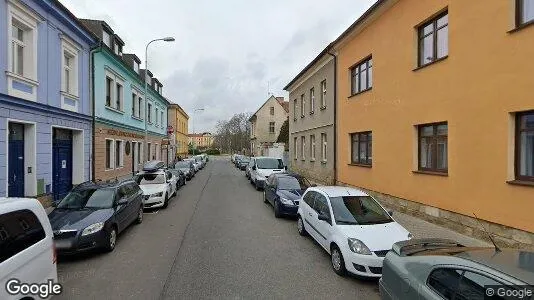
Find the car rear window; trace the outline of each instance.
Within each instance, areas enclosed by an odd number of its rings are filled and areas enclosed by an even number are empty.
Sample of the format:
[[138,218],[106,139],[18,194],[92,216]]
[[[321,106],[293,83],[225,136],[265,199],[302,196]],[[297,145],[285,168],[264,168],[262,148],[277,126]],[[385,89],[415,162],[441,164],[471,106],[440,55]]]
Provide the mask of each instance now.
[[0,215],[0,264],[12,257],[44,239],[46,235],[43,227],[35,214],[29,210],[20,210]]

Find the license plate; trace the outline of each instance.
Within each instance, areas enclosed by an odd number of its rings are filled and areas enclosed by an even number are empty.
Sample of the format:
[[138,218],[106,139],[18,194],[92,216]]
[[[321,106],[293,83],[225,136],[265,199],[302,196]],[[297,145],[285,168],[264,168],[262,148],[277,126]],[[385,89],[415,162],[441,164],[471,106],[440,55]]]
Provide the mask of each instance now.
[[55,247],[58,249],[64,249],[72,247],[72,242],[67,240],[57,240],[59,241],[55,241]]

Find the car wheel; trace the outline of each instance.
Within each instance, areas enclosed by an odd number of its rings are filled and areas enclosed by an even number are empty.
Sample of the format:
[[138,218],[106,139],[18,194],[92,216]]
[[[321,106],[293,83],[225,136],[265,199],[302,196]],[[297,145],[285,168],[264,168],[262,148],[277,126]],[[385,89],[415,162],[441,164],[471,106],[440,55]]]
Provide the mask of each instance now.
[[302,218],[299,215],[297,222],[297,227],[299,235],[303,236],[307,236],[307,233],[305,228],[304,225]]
[[136,224],[141,224],[143,220],[143,207],[142,205],[139,209],[138,214],[136,220]]
[[166,194],[165,197],[164,203],[162,207],[163,209],[164,207],[164,209],[168,207],[168,204],[169,200]]
[[260,188],[258,184],[257,183],[256,181],[254,184],[255,186],[255,188],[258,192],[260,189]]
[[278,203],[279,202],[275,200],[274,205],[274,214],[276,218],[280,218],[282,216],[280,212],[280,208]]
[[108,252],[112,252],[114,249],[116,245],[117,235],[117,231],[115,227],[112,227],[107,236],[107,243],[105,247],[105,250]]
[[263,192],[263,201],[264,203],[268,203],[268,200],[266,198],[266,194],[264,190]]
[[331,250],[331,262],[335,273],[341,276],[345,276],[346,274],[346,269],[345,264],[342,253],[341,252],[338,247],[334,245]]

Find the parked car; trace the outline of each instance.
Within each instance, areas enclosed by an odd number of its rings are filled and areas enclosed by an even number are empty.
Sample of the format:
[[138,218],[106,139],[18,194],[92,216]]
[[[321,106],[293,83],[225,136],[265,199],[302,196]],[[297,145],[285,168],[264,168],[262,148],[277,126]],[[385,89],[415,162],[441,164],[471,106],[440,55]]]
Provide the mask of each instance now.
[[239,164],[241,160],[244,156],[242,155],[236,155],[235,159],[234,160],[234,164],[236,168],[239,168]]
[[273,173],[285,173],[285,167],[283,162],[281,158],[263,157],[255,157],[254,164],[251,168],[250,175],[252,184],[254,185],[257,190],[263,189],[265,184],[265,180]]
[[335,186],[309,187],[300,201],[297,216],[297,228],[300,235],[308,234],[320,244],[331,256],[331,263],[335,273],[342,276],[349,272],[357,275],[369,277],[380,277],[382,273],[382,265],[384,257],[395,242],[411,239],[411,234],[393,219],[390,214],[374,199],[359,189]]
[[252,157],[251,156],[249,164],[246,166],[245,171],[245,175],[249,181],[251,180],[250,173],[250,172],[252,168],[255,164],[255,159],[256,158]]
[[231,162],[234,163],[235,163],[235,159],[237,154],[232,154],[230,157]]
[[45,284],[51,279],[54,283],[58,283],[56,259],[53,240],[53,232],[45,211],[43,207],[36,199],[24,198],[0,198],[0,287],[0,299],[21,299],[22,295],[8,295],[5,286],[10,279],[15,278],[25,283],[34,283]]
[[250,162],[250,157],[244,156],[240,159],[240,160],[238,164],[238,168],[243,171],[245,171],[247,166]]
[[296,216],[300,199],[307,188],[313,185],[304,177],[296,174],[278,173],[270,175],[266,182],[263,194],[264,202],[273,205],[275,218],[278,218],[284,215],[289,216]]
[[209,155],[205,153],[202,153],[204,154],[200,154],[203,156],[206,163],[209,162]]
[[176,187],[177,178],[169,171],[164,169],[164,164],[160,161],[148,161],[144,167],[143,172],[136,174],[135,179],[143,191],[144,199],[143,203],[145,208],[154,208],[159,207],[166,208],[168,205],[169,199],[175,195],[177,190]]
[[53,211],[48,216],[54,232],[54,239],[56,248],[59,253],[69,254],[98,249],[103,249],[107,251],[113,251],[116,245],[117,236],[132,223],[140,224],[143,220],[143,194],[137,183],[131,179],[123,182],[102,183],[85,182],[75,187],[63,200],[58,203]]
[[190,180],[194,177],[195,173],[195,170],[194,165],[192,161],[187,161],[184,160],[176,162],[174,168],[180,170],[185,174],[186,178],[186,180]]
[[199,169],[203,169],[205,165],[206,164],[203,156],[201,155],[197,155],[192,158],[195,159],[196,163],[200,164],[199,165]]
[[168,169],[176,178],[176,188],[178,189],[183,186],[186,185],[186,176],[183,171],[182,171],[178,169]]
[[195,160],[197,159],[191,158],[186,158],[188,159],[184,159],[184,161],[189,161],[193,163],[195,173],[199,171],[200,169],[200,163]]
[[[381,299],[486,299],[488,286],[507,287],[511,291],[518,291],[518,286],[534,286],[534,252],[506,249],[465,247],[451,240],[439,239],[413,239],[413,240],[395,243],[384,259],[382,277],[379,282]],[[495,295],[490,299],[509,299],[504,297],[500,297],[495,289]],[[534,299],[527,296],[522,299]]]

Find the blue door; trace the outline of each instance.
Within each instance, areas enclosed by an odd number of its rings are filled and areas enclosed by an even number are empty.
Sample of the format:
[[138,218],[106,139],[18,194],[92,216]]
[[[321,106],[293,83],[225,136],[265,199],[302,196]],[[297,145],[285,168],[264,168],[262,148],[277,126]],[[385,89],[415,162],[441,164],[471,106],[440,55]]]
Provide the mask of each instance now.
[[53,131],[53,184],[53,200],[56,202],[64,198],[72,188],[72,132],[69,130],[55,128]]
[[8,144],[9,142],[8,157],[8,197],[24,197],[24,124],[9,123],[9,137]]

